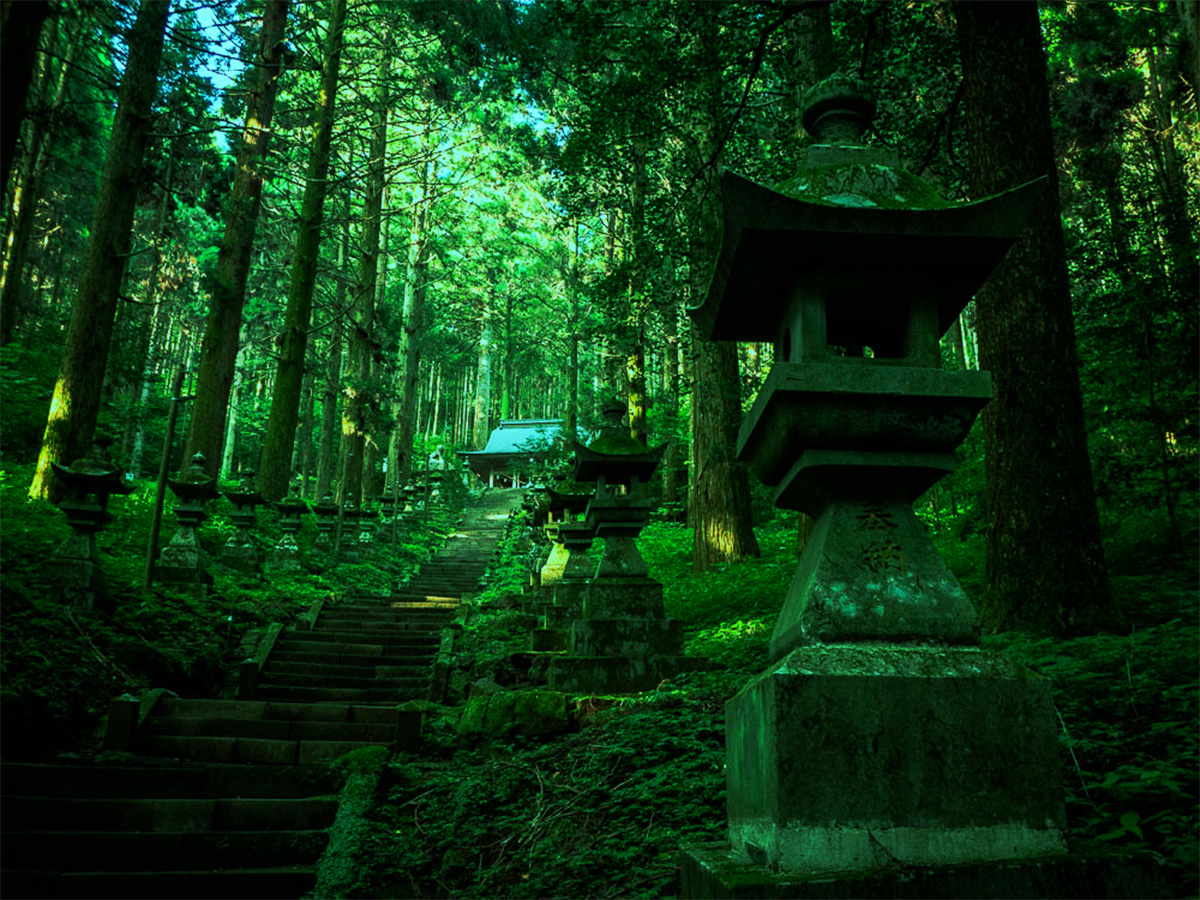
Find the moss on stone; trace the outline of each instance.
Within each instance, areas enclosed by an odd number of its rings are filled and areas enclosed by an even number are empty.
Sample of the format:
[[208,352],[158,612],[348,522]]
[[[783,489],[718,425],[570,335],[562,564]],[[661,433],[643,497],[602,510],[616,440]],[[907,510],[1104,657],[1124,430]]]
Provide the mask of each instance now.
[[777,188],[779,192],[805,201],[834,206],[873,207],[888,209],[919,209],[944,208],[956,205],[941,198],[928,182],[900,169],[878,164],[838,164],[809,169],[781,183]]
[[621,432],[603,432],[597,438],[587,445],[589,449],[601,453],[631,455],[647,453],[647,449],[642,443],[627,433]]

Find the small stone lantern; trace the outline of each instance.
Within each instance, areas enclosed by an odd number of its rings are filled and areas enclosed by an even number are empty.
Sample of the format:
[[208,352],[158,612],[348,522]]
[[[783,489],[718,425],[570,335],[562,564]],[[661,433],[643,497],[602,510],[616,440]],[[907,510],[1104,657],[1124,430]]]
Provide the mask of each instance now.
[[587,553],[594,539],[592,528],[584,522],[577,521],[577,517],[585,511],[592,494],[575,492],[569,493],[545,488],[547,498],[545,532],[553,547],[541,573],[541,583],[550,600],[541,604],[541,627],[532,632],[532,650],[537,651],[562,651],[568,648],[571,622],[583,616],[583,598],[594,571]]
[[375,553],[374,539],[379,512],[375,507],[369,505],[365,505],[359,509],[358,523],[359,527],[357,538],[359,549],[359,555],[361,560],[369,560]]
[[338,522],[339,508],[333,499],[331,491],[326,491],[322,499],[312,507],[317,532],[312,549],[313,553],[328,556],[332,562],[336,546],[336,534]]
[[[1044,179],[976,203],[949,205],[917,178],[899,169],[895,152],[860,145],[875,108],[860,81],[839,76],[809,93],[803,122],[815,139],[802,172],[773,191],[726,171],[721,182],[725,213],[723,244],[708,297],[692,314],[707,339],[775,342],[775,363],[739,433],[738,454],[773,491],[776,505],[805,511],[816,519],[770,643],[771,667],[727,704],[729,861],[765,883],[785,872],[801,877],[869,870],[883,864],[908,867],[1054,855],[1063,851],[1063,809],[1056,737],[1047,684],[1015,664],[979,650],[977,613],[912,511],[912,502],[953,468],[953,455],[992,392],[988,372],[940,370],[939,339],[1005,254],[1045,186]],[[721,889],[685,877],[685,896],[712,896]]]
[[154,579],[161,583],[192,585],[194,590],[201,594],[214,580],[205,567],[205,555],[197,530],[209,518],[205,504],[220,495],[215,479],[204,474],[204,455],[197,452],[193,457],[186,473],[180,479],[168,479],[167,485],[180,501],[174,508],[178,523],[178,529],[167,546],[161,552],[153,571]]
[[128,495],[136,488],[124,479],[120,469],[112,460],[108,451],[113,442],[112,436],[97,432],[89,452],[68,466],[51,463],[55,476],[68,490],[69,496],[58,504],[73,532],[58,548],[49,560],[63,602],[78,608],[110,612],[111,608],[105,593],[105,579],[96,542],[96,534],[113,519],[107,508],[110,495]]
[[223,492],[223,496],[234,505],[234,510],[228,514],[237,531],[226,543],[221,553],[221,563],[231,569],[250,574],[261,574],[261,554],[253,536],[256,519],[255,509],[265,501],[256,487],[254,473],[249,471],[244,474],[239,490]]
[[359,531],[361,511],[352,498],[346,498],[343,503],[341,511],[342,522],[338,547],[338,561],[355,564],[361,561],[361,546],[359,540]]
[[564,493],[548,487],[545,490],[546,501],[546,519],[543,529],[552,546],[547,559],[540,571],[541,576],[540,581],[542,586],[551,586],[561,581],[571,558],[571,554],[559,532],[562,525],[574,521],[578,515],[584,512],[591,497],[590,493]]
[[301,516],[309,512],[308,504],[300,497],[299,481],[297,480],[285,498],[279,501],[274,505],[281,515],[279,524],[283,533],[267,563],[267,569],[277,572],[293,572],[301,570],[300,548],[298,540],[298,534],[302,525]]

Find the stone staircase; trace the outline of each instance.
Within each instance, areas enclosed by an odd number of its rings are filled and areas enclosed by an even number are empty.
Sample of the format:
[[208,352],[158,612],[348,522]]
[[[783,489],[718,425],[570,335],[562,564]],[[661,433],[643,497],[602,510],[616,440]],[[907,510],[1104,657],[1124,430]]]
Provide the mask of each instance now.
[[[491,491],[467,513],[461,530],[448,538],[446,547],[386,601],[359,601],[324,607],[310,631],[285,631],[264,664],[254,700],[194,700],[160,697],[131,738],[130,756],[110,765],[46,765],[9,762],[0,767],[3,897],[143,898],[296,898],[310,891],[337,807],[335,779],[328,764],[350,750],[383,744],[414,752],[419,746],[420,713],[398,710],[398,701],[428,697],[442,627],[454,616],[461,597],[476,590],[520,492]],[[137,701],[128,701],[123,715],[138,720]]]

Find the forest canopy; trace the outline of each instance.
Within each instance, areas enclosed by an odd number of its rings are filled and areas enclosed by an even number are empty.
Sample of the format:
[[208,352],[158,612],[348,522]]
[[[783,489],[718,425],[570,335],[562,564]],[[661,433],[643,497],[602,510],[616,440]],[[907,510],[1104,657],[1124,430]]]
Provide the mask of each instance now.
[[[5,244],[0,362],[4,460],[40,464],[30,494],[53,496],[47,463],[82,456],[97,428],[116,437],[113,455],[136,478],[157,471],[173,395],[182,409],[171,471],[201,451],[209,473],[233,481],[252,470],[270,500],[297,477],[306,496],[368,499],[390,489],[432,448],[479,449],[502,419],[562,419],[569,431],[596,426],[605,402],[622,398],[633,437],[669,445],[660,488],[663,508],[686,510],[697,530],[698,567],[756,552],[748,519],[767,507],[731,454],[732,433],[774,359],[768,343],[713,349],[695,339],[685,311],[704,299],[719,225],[713,187],[720,166],[770,186],[795,177],[809,141],[799,121],[803,91],[835,71],[862,77],[878,97],[870,142],[898,150],[903,166],[951,202],[980,196],[971,98],[988,93],[965,64],[984,33],[959,4],[874,2],[495,0],[464,2],[73,2],[5,3],[5,87],[26,95],[5,101]],[[1043,348],[1045,367],[1077,368],[1084,467],[1070,477],[1093,483],[1104,531],[1149,529],[1165,552],[1178,551],[1195,510],[1197,439],[1197,27],[1195,3],[1041,3],[1039,28],[1048,114],[1062,226],[1069,345]],[[948,501],[979,529],[1007,482],[984,489],[981,458],[992,438],[968,441],[954,486],[928,501],[932,511]],[[943,365],[979,369],[998,318],[972,304],[943,338]]]

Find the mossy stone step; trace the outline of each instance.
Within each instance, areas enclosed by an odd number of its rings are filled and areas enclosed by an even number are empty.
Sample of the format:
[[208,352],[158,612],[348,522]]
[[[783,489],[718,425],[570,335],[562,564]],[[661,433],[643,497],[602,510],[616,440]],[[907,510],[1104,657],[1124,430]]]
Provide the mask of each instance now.
[[55,871],[124,871],[134,859],[139,866],[156,871],[199,868],[228,869],[255,866],[304,865],[319,857],[328,843],[328,833],[325,829],[287,830],[150,832],[144,831],[55,831],[3,832],[2,837],[5,853],[25,867]]
[[291,721],[334,722],[353,722],[391,724],[397,722],[398,712],[393,709],[383,711],[373,706],[358,706],[351,704],[312,704],[261,700],[249,701],[239,701],[204,699],[163,698],[155,709],[157,713],[170,716],[215,716],[223,718],[280,719]]
[[222,798],[212,799],[122,798],[82,799],[9,796],[4,801],[4,829],[27,831],[53,830],[66,822],[75,830],[107,830],[157,832],[202,831],[253,831],[274,829],[305,830],[325,828],[332,822],[337,808],[336,799],[329,797],[290,798]]
[[260,686],[260,693],[272,698],[297,702],[352,702],[358,704],[389,704],[394,705],[405,700],[428,696],[428,683],[418,691],[409,691],[398,689],[363,689],[303,687],[265,683]]
[[319,664],[352,665],[363,659],[371,660],[374,665],[399,666],[430,665],[436,655],[436,648],[416,648],[405,651],[394,651],[385,655],[375,655],[367,656],[351,653],[344,654],[337,651],[331,651],[328,645],[313,644],[299,645],[297,649],[281,649],[272,654],[267,666],[277,661],[296,662],[309,662]]
[[[6,763],[0,767],[0,785],[6,794],[44,797],[103,798],[213,798],[228,796],[289,798],[333,793],[337,788],[337,776],[324,765],[305,766],[255,767],[160,760],[162,764],[151,766],[109,765],[69,765],[26,763]],[[359,707],[373,713],[382,712],[378,707]]]
[[428,680],[428,674],[423,680],[419,677],[379,677],[372,675],[368,677],[337,676],[293,673],[282,672],[268,667],[264,672],[264,678],[269,679],[273,685],[310,685],[315,687],[380,689],[414,687]]
[[359,741],[386,744],[393,739],[396,723],[313,722],[278,720],[225,719],[202,717],[154,717],[147,720],[142,729],[142,735],[173,735],[207,737],[243,737],[283,741]]
[[348,665],[275,661],[267,664],[265,671],[298,674],[325,675],[359,677],[422,677],[428,675],[428,667],[421,665],[396,666],[388,665]]
[[86,898],[96,900],[159,900],[166,897],[184,900],[210,900],[215,897],[236,898],[255,898],[259,900],[293,900],[310,892],[315,882],[315,865],[301,865],[248,869],[204,870],[48,873],[42,872],[6,871],[4,878],[5,897],[24,897]]
[[[270,740],[229,736],[202,736],[146,734],[138,738],[135,748],[138,752],[202,761],[226,763],[248,763],[270,765],[310,765],[331,761],[348,752],[370,746],[377,746],[383,742],[338,740]],[[321,693],[314,690],[310,699],[318,699]],[[357,700],[371,700],[370,696],[356,696]],[[352,692],[370,695],[368,691]]]

